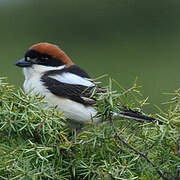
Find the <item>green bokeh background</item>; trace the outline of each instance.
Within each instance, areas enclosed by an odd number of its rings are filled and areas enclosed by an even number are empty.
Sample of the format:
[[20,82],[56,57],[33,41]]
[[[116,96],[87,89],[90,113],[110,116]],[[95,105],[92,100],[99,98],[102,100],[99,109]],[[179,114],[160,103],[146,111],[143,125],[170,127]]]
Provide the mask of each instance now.
[[131,86],[136,77],[138,77],[138,83],[143,86],[142,92],[145,96],[149,96],[149,102],[152,103],[146,107],[151,111],[155,110],[154,104],[166,108],[161,104],[168,98],[161,93],[167,92],[171,92],[179,88],[180,60],[180,1],[178,0],[153,0],[149,1],[141,0],[89,0],[91,1],[82,0],[0,0],[0,51],[1,60],[0,73],[1,76],[7,76],[10,83],[18,87],[22,85],[23,79],[21,70],[13,65],[15,61],[23,56],[28,47],[37,42],[50,42],[59,45],[72,59],[77,64],[86,70],[93,77],[97,77],[104,74],[108,74],[119,82],[123,86],[127,88]]

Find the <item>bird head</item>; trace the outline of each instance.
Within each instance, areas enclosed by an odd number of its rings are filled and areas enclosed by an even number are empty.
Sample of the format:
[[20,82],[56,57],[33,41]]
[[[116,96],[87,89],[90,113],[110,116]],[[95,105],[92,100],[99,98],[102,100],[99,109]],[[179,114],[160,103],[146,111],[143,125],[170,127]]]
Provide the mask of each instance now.
[[46,43],[38,43],[34,45],[31,46],[26,52],[23,58],[19,60],[16,62],[16,66],[22,67],[24,68],[28,68],[42,66],[51,68],[52,67],[56,68],[61,67],[68,67],[72,65],[73,65],[73,63],[70,58],[66,55],[64,51],[63,51],[57,46],[53,44],[44,42]]

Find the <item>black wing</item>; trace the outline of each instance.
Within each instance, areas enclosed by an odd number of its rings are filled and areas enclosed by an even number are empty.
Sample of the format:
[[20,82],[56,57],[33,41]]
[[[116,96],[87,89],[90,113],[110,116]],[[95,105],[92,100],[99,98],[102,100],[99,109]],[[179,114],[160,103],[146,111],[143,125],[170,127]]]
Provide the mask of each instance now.
[[90,98],[92,94],[95,87],[90,87],[79,85],[75,85],[64,83],[52,78],[47,76],[43,76],[41,79],[41,80],[45,86],[46,86],[48,90],[57,96],[67,98],[77,102],[81,103],[85,105],[91,105],[95,103],[95,100]]
[[41,78],[41,80],[48,90],[57,96],[62,97],[64,97],[83,104],[86,105],[91,105],[96,103],[95,99],[91,98],[92,95],[96,87],[96,85],[95,84],[89,87],[84,85],[75,84],[65,83],[58,80],[54,78],[56,75],[60,75],[60,76],[64,73],[69,73],[80,76],[82,78],[90,78],[88,74],[83,70],[77,66],[76,65],[72,65],[71,67],[65,68],[61,70],[54,70],[46,72]]

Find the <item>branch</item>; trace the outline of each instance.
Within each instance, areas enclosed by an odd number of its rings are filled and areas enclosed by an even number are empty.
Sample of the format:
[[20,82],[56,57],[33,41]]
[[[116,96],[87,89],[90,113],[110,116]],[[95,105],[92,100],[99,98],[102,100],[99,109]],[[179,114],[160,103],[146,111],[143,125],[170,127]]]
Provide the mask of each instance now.
[[115,133],[114,137],[118,139],[120,141],[126,146],[130,149],[134,151],[134,152],[142,157],[150,164],[154,167],[159,175],[165,180],[170,180],[169,178],[163,175],[163,174],[155,165],[147,156],[133,147],[122,138],[117,131],[115,126],[114,125],[113,121],[111,119],[111,123],[112,122]]

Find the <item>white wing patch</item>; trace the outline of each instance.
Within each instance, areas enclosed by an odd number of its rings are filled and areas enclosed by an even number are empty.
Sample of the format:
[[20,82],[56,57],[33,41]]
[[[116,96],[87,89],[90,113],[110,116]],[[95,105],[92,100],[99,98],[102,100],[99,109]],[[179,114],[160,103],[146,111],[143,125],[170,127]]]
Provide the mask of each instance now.
[[61,82],[64,83],[77,85],[81,85],[89,87],[91,87],[95,86],[95,84],[88,80],[84,78],[74,74],[67,72],[63,73],[61,75],[49,76],[51,78],[56,79],[56,80]]

